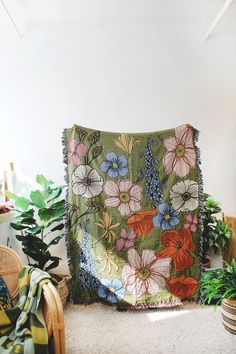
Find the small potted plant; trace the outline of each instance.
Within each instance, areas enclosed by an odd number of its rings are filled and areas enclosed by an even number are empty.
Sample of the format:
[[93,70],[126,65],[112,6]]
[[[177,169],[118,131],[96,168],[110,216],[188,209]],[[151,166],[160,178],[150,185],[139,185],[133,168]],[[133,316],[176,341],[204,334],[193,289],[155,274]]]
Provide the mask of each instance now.
[[[54,187],[54,182],[48,180],[42,175],[36,175],[36,181],[39,185],[39,189],[31,191],[29,198],[18,196],[10,192],[7,192],[9,198],[14,200],[15,208],[17,213],[16,222],[12,222],[11,225],[17,232],[16,237],[22,244],[23,252],[28,256],[29,264],[49,272],[50,271],[58,266],[61,259],[58,256],[52,255],[51,250],[52,246],[58,244],[64,235],[65,200],[62,196],[63,186],[58,186]],[[68,290],[65,277],[54,274],[50,273],[58,282],[58,288],[63,304],[65,304],[68,294]]]
[[228,263],[225,268],[214,270],[209,271],[211,272],[203,272],[201,282],[202,297],[204,298],[204,303],[210,304],[215,303],[213,304],[217,305],[221,304],[222,320],[223,325],[226,329],[236,335],[236,261],[233,259],[230,265]]
[[211,263],[209,258],[208,258],[211,251],[215,254],[221,252],[221,250],[227,250],[231,236],[232,236],[232,231],[225,222],[217,217],[217,214],[221,213],[222,210],[218,202],[211,196],[207,194],[204,194],[203,224],[203,237],[204,241],[203,248],[203,268],[211,268]]

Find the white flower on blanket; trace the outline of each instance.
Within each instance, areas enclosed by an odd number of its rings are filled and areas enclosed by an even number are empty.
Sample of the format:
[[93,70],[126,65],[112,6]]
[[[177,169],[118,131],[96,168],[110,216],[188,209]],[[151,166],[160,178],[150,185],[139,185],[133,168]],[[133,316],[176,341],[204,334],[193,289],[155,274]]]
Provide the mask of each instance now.
[[93,169],[88,165],[81,165],[77,167],[72,175],[72,189],[75,195],[81,196],[85,198],[91,198],[98,195],[102,192],[103,183],[103,179],[102,178],[95,169]]
[[127,252],[128,258],[128,263],[123,267],[122,274],[122,278],[125,288],[130,292],[137,298],[141,297],[146,292],[152,295],[158,294],[162,289],[166,288],[166,279],[170,277],[171,258],[157,258],[153,250],[143,250],[141,256],[139,254],[137,250],[132,249]]
[[180,211],[187,211],[187,210],[191,211],[195,210],[198,206],[199,202],[198,201],[198,184],[195,180],[187,180],[178,182],[174,185],[170,191],[171,202],[174,209]]

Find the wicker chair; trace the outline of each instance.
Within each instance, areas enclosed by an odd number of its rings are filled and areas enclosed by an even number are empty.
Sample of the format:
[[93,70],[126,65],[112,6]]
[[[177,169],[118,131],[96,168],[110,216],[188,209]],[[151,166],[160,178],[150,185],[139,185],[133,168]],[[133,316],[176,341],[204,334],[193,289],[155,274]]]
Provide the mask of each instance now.
[[[55,354],[65,354],[65,343],[64,320],[64,315],[61,300],[57,291],[50,281],[49,283],[43,285],[43,311],[49,339],[52,335],[54,337]],[[13,302],[17,300],[19,291],[18,286],[18,272],[22,269],[23,265],[21,260],[15,251],[5,246],[0,245],[0,276],[2,276],[9,289]]]

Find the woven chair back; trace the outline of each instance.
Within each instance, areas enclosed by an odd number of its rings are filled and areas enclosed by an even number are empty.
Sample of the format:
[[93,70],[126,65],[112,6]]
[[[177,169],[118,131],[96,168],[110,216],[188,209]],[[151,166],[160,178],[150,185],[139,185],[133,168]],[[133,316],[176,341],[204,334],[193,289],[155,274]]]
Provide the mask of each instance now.
[[9,290],[11,297],[13,301],[16,300],[19,292],[18,285],[18,275],[23,266],[23,264],[21,260],[15,251],[6,246],[0,245],[0,275],[4,280]]

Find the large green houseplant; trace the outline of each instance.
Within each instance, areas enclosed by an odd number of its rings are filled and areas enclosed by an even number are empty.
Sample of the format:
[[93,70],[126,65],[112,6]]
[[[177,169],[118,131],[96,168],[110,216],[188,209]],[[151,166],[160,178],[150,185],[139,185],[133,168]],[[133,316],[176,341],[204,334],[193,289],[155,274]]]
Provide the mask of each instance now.
[[[64,230],[65,201],[62,196],[63,186],[58,186],[54,187],[54,182],[48,180],[42,175],[37,175],[36,178],[39,188],[30,192],[29,198],[18,196],[10,192],[7,193],[9,197],[14,200],[15,208],[17,212],[16,221],[11,223],[11,225],[17,232],[16,237],[22,244],[23,251],[34,263],[32,265],[36,266],[44,270],[48,271],[58,266],[60,259],[58,256],[52,255],[51,251],[51,247],[59,242],[64,235]],[[49,235],[52,236],[48,242]]]
[[204,194],[203,222],[203,237],[204,241],[203,248],[203,264],[207,264],[209,261],[207,253],[212,248],[216,253],[219,249],[223,250],[227,250],[231,236],[232,236],[232,231],[224,221],[223,221],[216,215],[222,212],[220,205],[213,197],[208,194]]
[[225,268],[213,270],[202,272],[201,287],[201,294],[205,304],[213,304],[217,305],[221,304],[222,322],[225,328],[232,333],[236,335],[236,262],[234,258],[231,263],[232,264],[227,264]]

